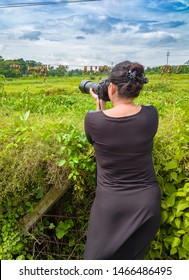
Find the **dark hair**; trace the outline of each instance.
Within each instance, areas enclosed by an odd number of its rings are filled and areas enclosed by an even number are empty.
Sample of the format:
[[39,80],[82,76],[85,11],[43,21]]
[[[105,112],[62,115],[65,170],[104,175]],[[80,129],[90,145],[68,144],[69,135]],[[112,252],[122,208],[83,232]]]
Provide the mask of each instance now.
[[125,61],[120,63],[119,63],[114,66],[110,74],[109,81],[116,85],[118,88],[118,92],[120,96],[135,97],[139,95],[140,91],[143,87],[143,83],[147,83],[147,79],[145,78],[144,77],[144,67],[140,64],[136,62]]

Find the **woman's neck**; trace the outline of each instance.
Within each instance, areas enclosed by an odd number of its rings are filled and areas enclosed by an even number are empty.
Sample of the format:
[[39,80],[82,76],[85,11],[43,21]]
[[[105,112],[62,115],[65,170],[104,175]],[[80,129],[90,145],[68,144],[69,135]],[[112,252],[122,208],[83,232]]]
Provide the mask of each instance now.
[[114,100],[112,103],[113,107],[120,106],[130,105],[134,105],[133,101],[133,97],[132,99],[124,99]]

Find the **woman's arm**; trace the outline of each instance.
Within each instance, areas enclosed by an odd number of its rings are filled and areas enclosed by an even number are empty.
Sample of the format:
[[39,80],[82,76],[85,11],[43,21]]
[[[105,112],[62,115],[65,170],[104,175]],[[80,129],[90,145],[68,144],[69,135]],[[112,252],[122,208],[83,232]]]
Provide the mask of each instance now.
[[91,96],[95,99],[96,103],[96,110],[105,110],[106,108],[106,101],[105,101],[101,99],[99,99],[98,95],[94,93],[95,92],[91,89],[93,88],[90,88],[90,92]]

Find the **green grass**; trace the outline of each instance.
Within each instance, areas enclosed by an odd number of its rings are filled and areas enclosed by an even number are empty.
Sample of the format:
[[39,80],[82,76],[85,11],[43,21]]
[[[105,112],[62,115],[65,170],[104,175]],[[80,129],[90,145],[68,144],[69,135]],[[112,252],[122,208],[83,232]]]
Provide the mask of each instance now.
[[[9,259],[13,258],[29,258],[26,244],[31,240],[31,236],[25,236],[22,246],[11,248],[12,244],[20,244],[18,240],[18,233],[15,227],[20,218],[26,213],[31,211],[41,196],[52,186],[58,186],[65,182],[65,173],[68,180],[72,180],[72,188],[68,194],[69,199],[63,199],[64,212],[68,217],[79,213],[78,223],[81,228],[86,226],[83,220],[87,218],[94,189],[94,174],[93,149],[88,143],[84,134],[83,124],[85,115],[88,110],[95,109],[95,103],[89,94],[84,94],[79,91],[78,87],[82,79],[91,79],[87,76],[83,77],[66,77],[58,78],[48,77],[45,82],[40,78],[7,79],[4,84],[4,90],[0,90],[0,208],[3,214],[0,220],[2,231],[0,229],[0,257]],[[159,110],[159,128],[154,143],[154,163],[162,191],[162,205],[163,221],[161,229],[153,242],[148,255],[148,259],[189,259],[188,245],[189,219],[188,214],[189,204],[188,200],[189,164],[189,98],[188,81],[189,75],[173,74],[169,76],[165,74],[162,78],[158,75],[148,75],[149,81],[135,102],[139,104],[153,104]],[[39,223],[32,233],[35,237],[39,235],[45,236],[47,233],[45,228]],[[67,243],[70,237],[74,242],[75,235],[69,233],[65,236]],[[73,250],[67,246],[65,250]],[[77,253],[82,255],[82,250]]]

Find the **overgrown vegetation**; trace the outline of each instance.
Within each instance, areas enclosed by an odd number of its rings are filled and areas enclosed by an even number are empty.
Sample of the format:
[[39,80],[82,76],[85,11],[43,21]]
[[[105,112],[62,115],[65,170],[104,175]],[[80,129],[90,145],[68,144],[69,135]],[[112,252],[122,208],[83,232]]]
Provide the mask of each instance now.
[[[95,166],[93,149],[88,143],[83,131],[83,122],[85,114],[89,109],[94,109],[94,103],[88,95],[79,92],[78,87],[82,77],[64,77],[48,78],[44,84],[43,78],[7,80],[3,75],[0,81],[0,209],[0,259],[82,259],[85,241],[85,235],[90,207],[94,196],[95,186]],[[146,86],[136,102],[144,104],[154,104],[158,109],[160,118],[159,129],[154,144],[154,162],[162,192],[162,225],[160,230],[152,243],[146,258],[151,259],[189,259],[189,124],[189,117],[188,106],[189,102],[188,81],[188,75],[173,75],[169,76],[149,75],[150,82]],[[59,187],[69,181],[70,187],[64,196],[55,204],[51,210],[34,225],[29,232],[22,232],[19,222],[27,213],[31,213],[39,201],[49,190],[53,186]],[[46,250],[44,254],[40,253],[46,245]],[[59,254],[54,254],[58,246]],[[49,243],[44,243],[47,238]]]

